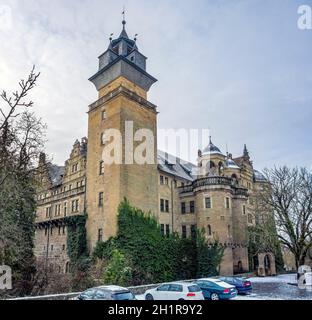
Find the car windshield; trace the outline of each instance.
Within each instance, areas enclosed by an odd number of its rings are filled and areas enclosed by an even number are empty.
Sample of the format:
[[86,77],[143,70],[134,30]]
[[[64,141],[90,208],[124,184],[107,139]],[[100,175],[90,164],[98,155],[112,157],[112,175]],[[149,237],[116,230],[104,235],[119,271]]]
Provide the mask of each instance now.
[[200,292],[201,290],[199,286],[197,285],[193,285],[188,287],[189,292]]
[[112,295],[113,300],[134,300],[134,295],[130,292],[122,292],[120,293],[116,293]]

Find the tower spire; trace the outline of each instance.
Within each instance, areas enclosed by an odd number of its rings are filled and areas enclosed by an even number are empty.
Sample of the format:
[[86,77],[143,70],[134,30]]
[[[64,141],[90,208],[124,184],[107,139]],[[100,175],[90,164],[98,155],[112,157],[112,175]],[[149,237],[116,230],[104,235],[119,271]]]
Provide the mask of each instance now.
[[122,16],[122,22],[123,28],[121,33],[119,37],[120,38],[124,38],[128,39],[129,38],[128,36],[125,28],[126,24],[126,15],[125,6],[123,7]]
[[249,152],[247,148],[247,146],[245,143],[244,148],[243,155],[244,157],[249,159]]

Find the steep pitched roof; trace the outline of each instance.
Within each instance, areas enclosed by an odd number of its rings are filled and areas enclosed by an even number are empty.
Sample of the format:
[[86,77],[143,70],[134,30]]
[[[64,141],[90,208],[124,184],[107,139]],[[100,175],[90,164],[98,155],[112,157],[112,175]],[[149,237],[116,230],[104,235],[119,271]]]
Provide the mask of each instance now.
[[177,157],[164,152],[160,150],[158,150],[158,169],[164,172],[181,178],[190,181],[190,182],[194,180],[194,178],[192,175],[192,170],[196,168],[197,167],[193,164]]

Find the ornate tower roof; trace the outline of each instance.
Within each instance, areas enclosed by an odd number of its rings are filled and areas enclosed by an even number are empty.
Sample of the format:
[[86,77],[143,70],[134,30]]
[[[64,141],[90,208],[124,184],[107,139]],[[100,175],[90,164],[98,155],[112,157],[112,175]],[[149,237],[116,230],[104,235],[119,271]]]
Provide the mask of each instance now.
[[214,145],[212,141],[212,137],[210,135],[210,141],[207,147],[203,150],[202,155],[217,154],[221,154],[222,156],[222,153],[220,149],[218,147]]
[[120,76],[122,76],[133,82],[140,87],[147,91],[150,89],[151,85],[157,81],[157,80],[146,72],[146,62],[147,58],[139,51],[136,42],[136,38],[130,39],[126,31],[126,22],[123,18],[122,25],[122,30],[118,38],[114,39],[110,36],[110,43],[107,50],[103,54],[99,56],[99,69],[97,73],[89,79],[96,87],[99,90],[106,85]]

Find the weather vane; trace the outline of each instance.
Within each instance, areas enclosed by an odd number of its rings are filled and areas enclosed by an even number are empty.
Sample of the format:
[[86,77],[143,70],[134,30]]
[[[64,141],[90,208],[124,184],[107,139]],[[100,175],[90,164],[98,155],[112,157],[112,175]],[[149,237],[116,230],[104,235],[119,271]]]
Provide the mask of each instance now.
[[123,21],[125,21],[126,15],[126,10],[124,5],[123,8],[123,12],[122,13],[123,17]]

